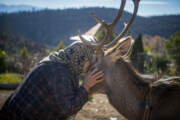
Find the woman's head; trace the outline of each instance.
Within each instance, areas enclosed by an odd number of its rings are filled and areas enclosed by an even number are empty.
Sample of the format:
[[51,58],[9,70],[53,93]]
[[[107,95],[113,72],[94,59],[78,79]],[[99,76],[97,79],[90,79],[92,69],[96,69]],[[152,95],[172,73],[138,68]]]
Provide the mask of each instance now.
[[[87,72],[87,68],[88,68],[93,57],[93,55],[95,51],[95,49],[85,45],[82,42],[78,41],[79,42],[75,42],[70,45],[63,50],[61,50],[58,52],[54,52],[52,53],[41,61],[40,64],[41,62],[50,61],[56,61],[60,62],[69,68],[74,76],[77,77],[82,73],[85,72]],[[86,65],[84,64],[87,63]],[[84,67],[85,65],[85,69]],[[86,70],[83,70],[84,69]]]
[[[81,42],[74,42],[74,43],[67,47],[64,51],[65,55],[64,53],[65,56],[64,57],[67,61],[69,65],[73,71],[73,72],[82,73],[83,71],[83,70],[85,63],[88,63],[86,62],[90,63],[93,57],[93,56],[95,49],[85,45]],[[61,51],[59,51],[59,55],[61,56]]]

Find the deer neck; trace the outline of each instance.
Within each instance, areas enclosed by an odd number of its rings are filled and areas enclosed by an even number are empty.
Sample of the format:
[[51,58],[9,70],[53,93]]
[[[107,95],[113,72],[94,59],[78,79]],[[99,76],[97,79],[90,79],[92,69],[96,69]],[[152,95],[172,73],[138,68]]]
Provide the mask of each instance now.
[[117,82],[107,95],[110,102],[120,113],[129,119],[134,120],[141,120],[144,112],[146,99],[146,94],[148,93],[149,87],[149,83],[145,81],[143,77],[141,77],[131,66],[119,71],[120,72],[119,75],[121,75],[119,82],[118,84]]

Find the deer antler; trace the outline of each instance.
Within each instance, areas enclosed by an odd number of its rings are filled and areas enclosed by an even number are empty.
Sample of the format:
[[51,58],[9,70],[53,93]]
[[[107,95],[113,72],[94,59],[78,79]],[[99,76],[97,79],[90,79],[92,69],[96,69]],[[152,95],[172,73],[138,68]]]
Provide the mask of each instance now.
[[110,37],[115,26],[118,22],[122,15],[126,2],[126,0],[122,0],[118,13],[116,17],[112,23],[108,24],[103,21],[102,21],[92,13],[92,15],[95,19],[98,22],[102,25],[107,29],[107,33],[103,39],[99,44],[95,44],[88,41],[84,39],[82,35],[81,35],[79,30],[79,34],[78,32],[80,38],[83,43],[96,49],[98,56],[98,58],[101,58],[103,56],[104,50],[105,49],[107,49],[111,47],[117,43],[124,35],[127,31],[134,20],[135,17],[137,13],[139,1],[141,0],[133,0],[133,1],[135,5],[135,7],[133,15],[130,21],[127,25],[125,23],[125,27],[124,29],[121,33],[117,38],[107,45],[105,45],[108,40]]
[[134,6],[134,11],[132,16],[128,24],[125,24],[125,26],[122,32],[110,43],[104,46],[104,49],[107,49],[113,46],[121,39],[122,39],[122,38],[127,31],[129,29],[135,18],[137,13],[140,0],[133,0],[134,5],[135,7]]

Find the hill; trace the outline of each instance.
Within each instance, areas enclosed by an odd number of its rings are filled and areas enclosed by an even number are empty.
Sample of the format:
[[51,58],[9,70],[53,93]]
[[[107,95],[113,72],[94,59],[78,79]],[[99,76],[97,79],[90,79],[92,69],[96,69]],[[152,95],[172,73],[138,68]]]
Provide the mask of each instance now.
[[[50,10],[46,9],[41,11],[25,12],[13,13],[7,14],[9,13],[4,13],[0,15],[0,32],[5,33],[10,33],[25,38],[30,39],[36,42],[51,46],[57,46],[60,40],[63,40],[65,45],[69,45],[72,41],[69,40],[69,37],[77,35],[77,30],[80,29],[82,33],[86,32],[88,30],[92,27],[97,24],[97,23],[91,15],[92,11],[101,19],[107,22],[111,22],[115,17],[117,13],[117,9],[109,8],[82,8],[80,9],[74,9],[54,10]],[[132,32],[132,36],[135,37],[140,33],[144,35],[147,34],[152,36],[159,35],[165,38],[167,38],[171,35],[180,30],[180,15],[172,15],[170,16],[165,16],[145,17],[137,16],[136,19],[131,27]],[[125,11],[123,14],[122,19],[127,23],[130,18],[131,14]],[[115,29],[118,32],[122,31],[123,25],[119,22]]]
[[26,47],[28,51],[28,52],[30,55],[34,55],[38,53],[42,54],[42,55],[46,54],[47,48],[47,47],[41,44],[37,43],[34,42],[23,38],[20,38],[20,37],[8,34],[4,34],[0,33],[0,48],[1,50],[6,52],[8,56],[14,56],[12,57],[16,56],[17,57],[20,53],[20,51],[24,48],[22,47]]

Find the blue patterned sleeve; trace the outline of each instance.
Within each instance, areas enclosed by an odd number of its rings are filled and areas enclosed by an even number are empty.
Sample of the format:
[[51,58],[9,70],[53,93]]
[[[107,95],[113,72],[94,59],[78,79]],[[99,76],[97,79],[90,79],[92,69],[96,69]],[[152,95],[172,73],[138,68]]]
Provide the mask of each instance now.
[[60,75],[56,76],[52,82],[52,93],[57,107],[60,111],[60,113],[66,116],[70,116],[78,112],[88,100],[88,95],[84,87],[82,86],[81,86],[78,88],[74,87],[74,82],[72,76],[67,73],[63,72],[63,74],[58,74]]

